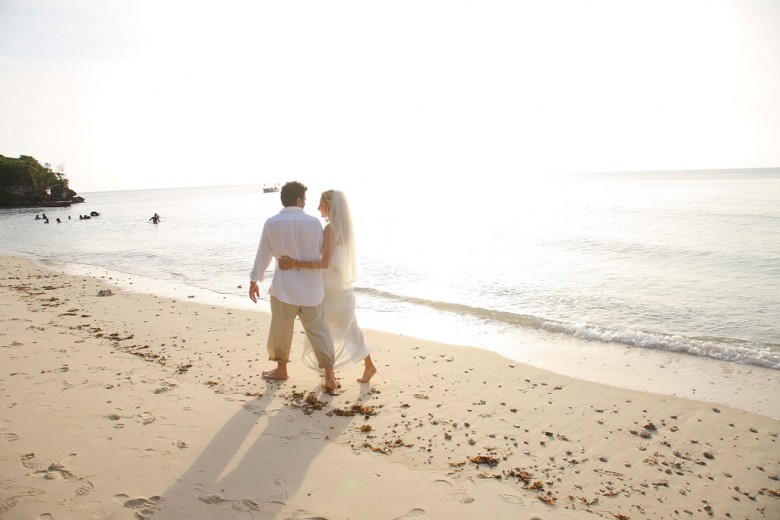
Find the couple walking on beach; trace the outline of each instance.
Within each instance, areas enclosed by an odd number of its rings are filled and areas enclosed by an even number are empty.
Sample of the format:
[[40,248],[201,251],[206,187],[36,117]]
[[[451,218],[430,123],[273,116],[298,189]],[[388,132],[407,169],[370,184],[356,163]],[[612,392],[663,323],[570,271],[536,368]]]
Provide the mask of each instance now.
[[300,319],[306,335],[303,357],[305,365],[324,374],[326,391],[334,391],[337,387],[334,371],[350,366],[362,359],[364,363],[364,372],[359,382],[368,382],[376,371],[362,333],[356,323],[353,285],[356,279],[356,265],[353,228],[347,201],[342,192],[331,190],[322,193],[318,208],[322,216],[328,222],[324,230],[317,218],[304,213],[307,187],[295,180],[283,186],[280,193],[283,209],[265,222],[250,279],[249,298],[256,303],[259,295],[258,283],[262,281],[272,260],[277,259],[277,267],[269,289],[271,308],[271,322],[267,344],[269,359],[277,363],[276,368],[262,373],[264,378],[274,380],[287,380],[295,318]]

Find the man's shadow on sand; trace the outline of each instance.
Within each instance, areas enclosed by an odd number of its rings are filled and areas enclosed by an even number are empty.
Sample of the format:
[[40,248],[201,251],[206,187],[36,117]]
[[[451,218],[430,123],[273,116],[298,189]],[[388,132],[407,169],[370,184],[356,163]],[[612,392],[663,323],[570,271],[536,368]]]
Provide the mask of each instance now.
[[[204,518],[215,520],[223,518],[233,519],[243,512],[249,518],[273,518],[284,513],[286,518],[295,518],[294,512],[286,510],[288,498],[294,495],[303,481],[311,464],[331,439],[339,436],[353,421],[348,417],[341,417],[331,423],[327,434],[320,429],[299,409],[285,405],[278,406],[284,388],[283,384],[269,383],[264,396],[247,403],[224,425],[190,467],[163,495],[148,516],[142,514],[141,518],[180,519],[194,520]],[[319,385],[309,391],[327,403]]]

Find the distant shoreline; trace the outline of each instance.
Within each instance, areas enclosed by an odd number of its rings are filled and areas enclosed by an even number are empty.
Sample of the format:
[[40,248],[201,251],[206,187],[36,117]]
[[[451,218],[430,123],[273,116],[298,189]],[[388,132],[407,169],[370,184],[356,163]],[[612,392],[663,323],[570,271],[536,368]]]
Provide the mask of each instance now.
[[[559,176],[569,178],[580,175],[584,176],[613,175],[669,174],[690,173],[698,174],[715,173],[721,174],[734,173],[780,174],[780,166],[776,167],[750,168],[726,168],[691,170],[643,170],[627,171],[619,170],[597,171],[583,171],[579,172],[563,171],[549,173],[553,177]],[[235,187],[243,187],[256,190],[262,194],[263,182],[248,184],[244,183],[230,184],[208,184],[192,186],[131,187],[112,189],[85,190],[81,193],[86,195],[128,191],[132,192],[139,191],[170,190],[187,189]]]

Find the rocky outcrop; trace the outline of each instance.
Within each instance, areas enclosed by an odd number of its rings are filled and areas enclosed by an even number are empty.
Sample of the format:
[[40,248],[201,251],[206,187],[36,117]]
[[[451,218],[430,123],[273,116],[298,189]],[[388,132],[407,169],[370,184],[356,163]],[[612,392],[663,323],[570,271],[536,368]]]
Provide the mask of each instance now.
[[31,156],[21,156],[17,159],[9,158],[0,155],[0,207],[62,206],[84,201],[83,197],[79,197],[76,192],[68,187],[68,182],[63,173],[52,171],[48,164],[42,165]]

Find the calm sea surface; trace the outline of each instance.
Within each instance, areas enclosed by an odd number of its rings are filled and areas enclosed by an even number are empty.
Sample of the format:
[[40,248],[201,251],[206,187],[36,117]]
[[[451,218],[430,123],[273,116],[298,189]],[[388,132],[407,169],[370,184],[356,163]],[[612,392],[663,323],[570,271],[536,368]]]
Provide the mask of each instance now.
[[[357,227],[361,275],[357,290],[359,323],[366,327],[488,348],[504,344],[503,351],[522,348],[522,342],[506,340],[524,331],[594,345],[615,344],[631,348],[664,350],[780,369],[780,169],[756,171],[586,175],[561,177],[531,185],[516,184],[509,190],[463,183],[436,189],[354,186],[347,189]],[[278,194],[263,194],[259,185],[93,193],[82,193],[88,202],[68,208],[0,209],[0,253],[27,256],[69,272],[104,276],[129,288],[233,307],[248,307],[248,278],[264,220],[281,209]],[[306,211],[317,216],[318,192],[329,187],[310,186]],[[101,216],[81,221],[78,215],[98,211]],[[147,221],[156,211],[163,219],[157,226]],[[34,218],[45,211],[51,220],[48,225]]]

